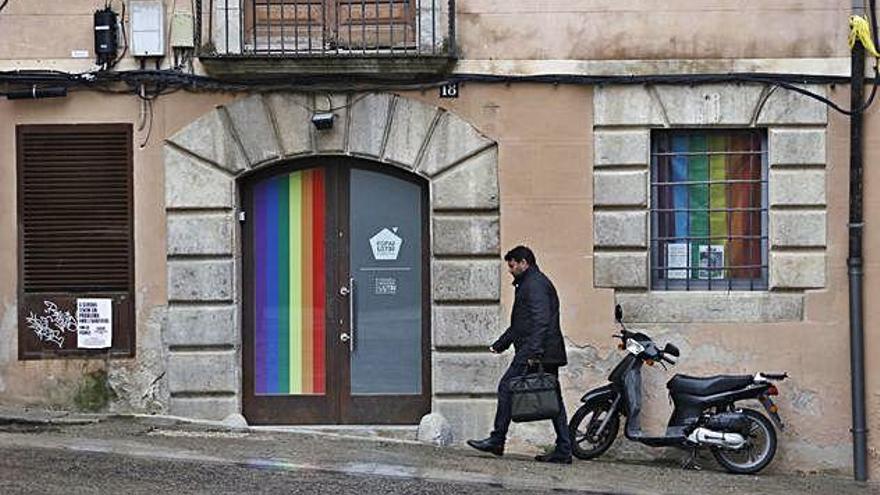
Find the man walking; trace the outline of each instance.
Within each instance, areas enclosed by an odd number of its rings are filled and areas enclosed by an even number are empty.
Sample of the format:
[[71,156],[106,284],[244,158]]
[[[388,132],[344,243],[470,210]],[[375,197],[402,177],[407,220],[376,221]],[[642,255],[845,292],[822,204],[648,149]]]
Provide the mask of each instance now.
[[[560,327],[559,302],[555,288],[549,278],[539,270],[533,252],[526,246],[516,246],[503,257],[514,280],[515,294],[510,326],[488,350],[499,355],[513,344],[515,351],[513,361],[499,382],[497,407],[493,430],[488,438],[481,440],[467,440],[468,445],[478,450],[498,455],[503,455],[505,440],[511,420],[511,407],[512,401],[509,383],[511,378],[522,375],[541,364],[545,372],[558,376],[558,369],[568,363]],[[571,464],[571,445],[564,404],[559,393],[560,413],[553,421],[556,437],[556,449],[552,453],[535,456],[537,461],[545,462]]]

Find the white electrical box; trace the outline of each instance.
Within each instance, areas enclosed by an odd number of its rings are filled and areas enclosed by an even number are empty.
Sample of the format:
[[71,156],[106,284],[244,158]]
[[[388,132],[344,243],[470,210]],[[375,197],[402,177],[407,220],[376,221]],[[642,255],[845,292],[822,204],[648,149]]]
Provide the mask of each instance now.
[[172,21],[169,38],[170,38],[170,45],[172,49],[181,48],[194,48],[193,31],[194,30],[192,13],[187,12],[175,12],[172,17]]
[[165,55],[165,26],[164,6],[162,0],[130,0],[131,49],[132,55],[136,57],[161,57]]

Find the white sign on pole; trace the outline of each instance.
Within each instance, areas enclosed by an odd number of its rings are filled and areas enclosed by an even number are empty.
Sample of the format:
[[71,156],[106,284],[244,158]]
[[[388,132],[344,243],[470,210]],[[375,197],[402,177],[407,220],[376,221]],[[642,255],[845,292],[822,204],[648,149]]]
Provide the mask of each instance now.
[[111,347],[112,331],[112,299],[77,299],[77,348],[98,349]]

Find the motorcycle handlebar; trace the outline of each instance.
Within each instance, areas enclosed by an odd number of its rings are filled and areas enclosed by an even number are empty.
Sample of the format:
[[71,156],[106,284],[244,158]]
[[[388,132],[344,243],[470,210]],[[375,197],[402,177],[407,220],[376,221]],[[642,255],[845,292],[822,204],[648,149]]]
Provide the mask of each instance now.
[[[620,321],[621,328],[620,333],[612,334],[612,338],[619,338],[623,344],[626,344],[626,340],[632,337],[635,333],[628,331],[623,325]],[[657,359],[664,361],[672,365],[677,365],[677,358],[675,355],[669,354],[658,349]]]

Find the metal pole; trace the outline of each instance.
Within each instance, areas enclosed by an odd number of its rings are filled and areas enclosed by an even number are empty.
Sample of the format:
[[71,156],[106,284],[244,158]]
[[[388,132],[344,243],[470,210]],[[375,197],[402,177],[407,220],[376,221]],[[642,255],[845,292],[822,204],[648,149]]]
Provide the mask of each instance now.
[[195,1],[195,12],[192,13],[195,17],[194,36],[194,41],[195,49],[197,54],[201,52],[202,42],[201,44],[202,32],[202,0]]
[[449,0],[448,5],[448,32],[449,40],[447,44],[448,47],[447,54],[453,57],[457,57],[456,26],[456,4],[455,0]]
[[867,481],[867,439],[865,393],[864,349],[863,306],[863,279],[864,275],[862,250],[863,238],[863,158],[862,154],[863,114],[862,110],[864,87],[864,46],[856,40],[851,59],[851,103],[850,156],[849,252],[847,261],[849,282],[849,304],[851,367],[852,421],[854,476],[857,481]]

